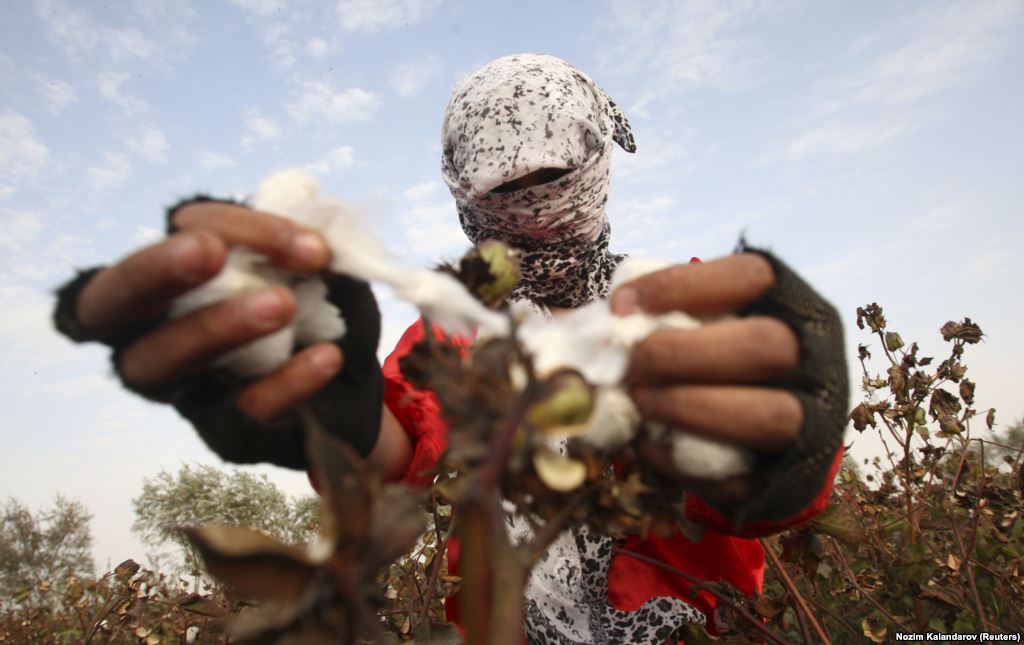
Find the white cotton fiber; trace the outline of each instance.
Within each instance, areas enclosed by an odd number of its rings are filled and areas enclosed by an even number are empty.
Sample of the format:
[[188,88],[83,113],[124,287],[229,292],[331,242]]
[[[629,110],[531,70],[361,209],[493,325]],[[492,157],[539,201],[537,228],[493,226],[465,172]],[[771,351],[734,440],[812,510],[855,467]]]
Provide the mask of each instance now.
[[[320,195],[317,180],[305,171],[293,169],[280,172],[263,181],[254,197],[254,208],[290,219],[322,233],[333,255],[328,270],[366,281],[388,284],[398,298],[410,302],[449,334],[477,331],[480,337],[508,335],[510,329],[507,316],[484,307],[453,276],[424,268],[403,266],[349,207]],[[595,410],[581,439],[609,451],[630,442],[640,425],[640,416],[622,384],[632,348],[654,331],[667,328],[697,329],[701,321],[679,312],[651,316],[640,312],[625,316],[613,316],[606,301],[598,301],[552,318],[525,307],[514,308],[519,339],[533,358],[536,371],[542,376],[561,368],[576,368],[597,390]],[[297,346],[342,337],[347,329],[339,311],[326,300],[327,287],[319,277],[287,271],[273,266],[266,258],[246,248],[231,249],[224,269],[214,279],[174,301],[170,315],[177,316],[242,293],[277,284],[289,287],[297,301],[297,313],[289,326],[221,357],[216,363],[246,377],[266,374],[289,359]],[[746,451],[673,430],[673,459],[682,473],[702,477],[723,477],[747,471],[749,460]],[[612,288],[650,272],[666,267],[667,263],[629,258],[620,264],[612,279]]]
[[[477,327],[501,335],[508,334],[508,322],[504,316],[483,306],[452,276],[423,268],[406,267],[375,237],[353,210],[339,202],[320,196],[318,181],[303,170],[290,169],[272,175],[260,185],[251,203],[255,209],[289,219],[320,232],[332,253],[329,270],[370,282],[381,282],[391,286],[397,297],[415,305],[436,324],[447,332],[468,334]],[[171,316],[176,317],[240,294],[277,284],[291,288],[297,304],[297,313],[289,326],[223,356],[214,363],[247,378],[266,374],[287,361],[298,345],[341,338],[347,329],[338,309],[326,300],[327,287],[318,276],[287,271],[274,266],[263,256],[249,249],[237,248],[230,251],[224,268],[214,279],[178,298],[171,306]]]
[[[632,440],[641,424],[641,416],[622,385],[633,347],[653,332],[662,329],[698,329],[702,322],[680,311],[654,315],[638,312],[623,316],[612,315],[608,300],[595,302],[550,318],[538,312],[523,309],[516,311],[521,318],[519,335],[524,346],[533,357],[535,369],[541,376],[566,367],[577,369],[586,380],[597,387],[595,409],[580,439],[605,450],[615,450]],[[674,429],[671,435],[674,462],[681,473],[700,477],[719,478],[745,472],[749,469],[748,451],[691,435]],[[665,262],[628,258],[619,265],[612,279],[612,290],[631,280],[668,266]]]

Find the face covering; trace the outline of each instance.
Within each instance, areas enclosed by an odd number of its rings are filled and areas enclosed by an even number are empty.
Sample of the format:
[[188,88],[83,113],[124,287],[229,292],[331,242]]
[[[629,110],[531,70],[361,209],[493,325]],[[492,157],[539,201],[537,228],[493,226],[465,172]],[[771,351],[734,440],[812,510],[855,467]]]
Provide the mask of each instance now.
[[[621,111],[587,75],[560,59],[545,55],[521,54],[498,59],[471,74],[457,86],[447,107],[442,128],[442,175],[456,201],[462,228],[474,244],[490,239],[501,240],[520,250],[523,277],[511,300],[529,300],[546,306],[576,307],[607,296],[611,274],[623,256],[608,252],[610,227],[605,214],[613,140],[629,153],[636,150],[629,124]],[[525,188],[508,190],[506,184],[541,169],[554,169],[566,172],[553,181]]]

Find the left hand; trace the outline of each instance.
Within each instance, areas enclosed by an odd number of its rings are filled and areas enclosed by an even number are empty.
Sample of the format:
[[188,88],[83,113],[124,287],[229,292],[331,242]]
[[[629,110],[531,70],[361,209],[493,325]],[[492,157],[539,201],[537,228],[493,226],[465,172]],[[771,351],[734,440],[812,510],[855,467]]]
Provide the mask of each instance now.
[[[772,266],[764,257],[748,252],[703,263],[679,264],[641,277],[617,289],[610,300],[613,313],[624,315],[637,309],[652,313],[680,311],[697,316],[730,316],[693,330],[668,329],[656,331],[634,348],[627,378],[636,404],[643,417],[699,435],[761,451],[782,451],[796,439],[804,423],[804,411],[799,399],[789,390],[769,385],[790,375],[800,362],[800,343],[795,332],[784,321],[768,316],[731,317],[763,296],[776,281]],[[661,474],[674,478],[702,495],[723,502],[743,501],[757,490],[752,474],[714,482],[679,476],[671,462],[670,452],[648,440],[638,446],[641,455]]]

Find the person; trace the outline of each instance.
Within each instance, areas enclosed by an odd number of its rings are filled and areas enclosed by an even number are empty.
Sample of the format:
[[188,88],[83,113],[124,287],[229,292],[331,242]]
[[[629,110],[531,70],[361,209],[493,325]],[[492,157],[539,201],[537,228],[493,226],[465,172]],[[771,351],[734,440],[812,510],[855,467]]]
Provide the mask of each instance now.
[[[522,53],[491,62],[457,85],[443,119],[442,174],[455,199],[461,225],[472,242],[500,238],[521,251],[523,280],[511,297],[551,315],[609,296],[614,313],[679,311],[718,318],[696,330],[658,330],[634,348],[628,373],[633,399],[644,418],[748,448],[755,457],[751,473],[721,481],[702,481],[680,475],[653,439],[636,445],[638,454],[655,470],[680,482],[688,519],[705,528],[698,542],[681,534],[627,538],[628,548],[712,582],[723,578],[748,596],[761,588],[765,557],[757,538],[803,522],[824,508],[841,457],[848,393],[841,325],[836,310],[772,253],[748,248],[712,261],[681,263],[637,279],[609,294],[610,277],[622,256],[609,251],[610,227],[605,213],[612,146],[637,150],[628,122],[616,104],[583,72],[555,57]],[[375,358],[380,316],[367,285],[345,278],[329,278],[329,296],[350,323],[350,332],[338,343],[323,342],[299,349],[287,363],[265,377],[242,382],[209,366],[216,356],[288,324],[295,304],[287,289],[271,288],[242,295],[172,321],[162,318],[169,300],[217,274],[231,245],[248,245],[290,270],[317,272],[329,262],[329,251],[318,234],[281,218],[237,204],[200,197],[168,210],[169,237],[108,267],[83,272],[60,290],[55,315],[58,328],[75,340],[99,340],[112,346],[115,369],[129,389],[176,406],[221,457],[241,463],[264,461],[303,469],[302,432],[294,407],[307,401],[329,429],[350,441],[385,476],[421,484],[445,449],[445,428],[435,396],[412,387],[402,376],[397,363],[425,333],[419,321],[410,327],[381,367]],[[659,568],[614,552],[612,539],[580,527],[561,535],[529,579],[524,630],[531,643],[660,643],[674,638],[687,623],[709,623],[716,599]],[[452,547],[449,559],[457,569],[458,547]],[[512,518],[513,537],[524,525]]]

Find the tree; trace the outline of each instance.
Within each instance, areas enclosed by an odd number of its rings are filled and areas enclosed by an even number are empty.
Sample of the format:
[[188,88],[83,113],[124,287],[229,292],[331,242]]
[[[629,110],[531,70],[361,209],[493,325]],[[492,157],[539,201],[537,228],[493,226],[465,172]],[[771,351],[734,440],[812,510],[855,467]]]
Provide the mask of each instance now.
[[993,436],[984,442],[986,463],[990,466],[1000,464],[1008,464],[1014,467],[1021,463],[1024,449],[1024,418],[993,432]]
[[9,497],[0,514],[0,605],[12,600],[16,603],[26,602],[32,606],[48,605],[47,598],[57,597],[48,594],[48,588],[62,586],[74,578],[85,579],[94,576],[94,565],[91,553],[93,539],[90,528],[91,515],[81,503],[58,494],[51,508],[33,513],[23,502]]
[[183,465],[175,475],[163,470],[153,477],[144,479],[142,493],[132,501],[136,518],[131,529],[148,545],[158,549],[170,543],[180,546],[190,572],[199,570],[197,557],[177,527],[214,523],[250,526],[265,531],[290,542],[310,541],[316,534],[318,501],[314,495],[290,499],[264,476],[256,476],[239,470],[223,471],[208,465]]

